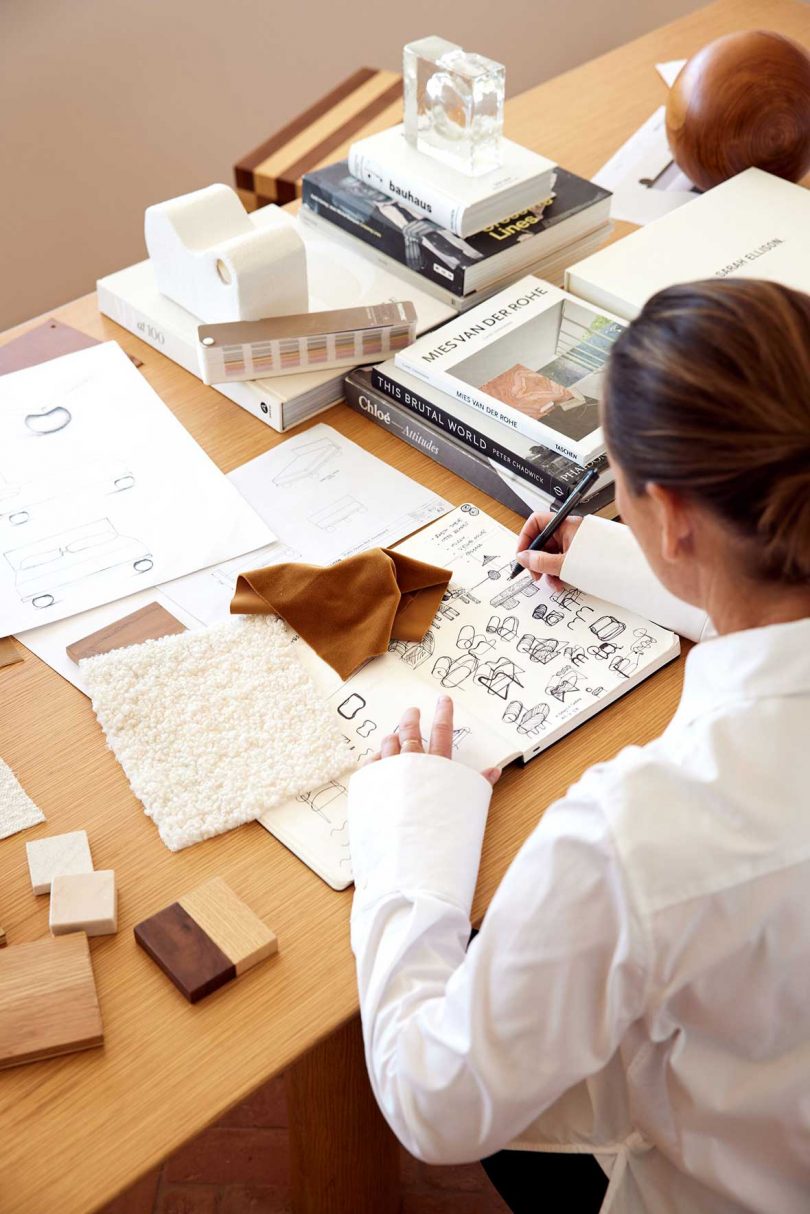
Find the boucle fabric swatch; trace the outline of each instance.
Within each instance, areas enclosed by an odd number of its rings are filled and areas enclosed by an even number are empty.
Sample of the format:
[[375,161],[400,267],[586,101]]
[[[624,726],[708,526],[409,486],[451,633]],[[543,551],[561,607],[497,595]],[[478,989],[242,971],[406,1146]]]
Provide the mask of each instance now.
[[0,758],[0,840],[45,821],[45,816],[26,793],[7,764]]
[[237,618],[200,630],[155,639],[83,660],[79,667],[107,741],[165,843],[173,852],[254,819],[277,804],[325,783],[355,765],[334,713],[325,705],[296,654],[283,623],[274,616]]

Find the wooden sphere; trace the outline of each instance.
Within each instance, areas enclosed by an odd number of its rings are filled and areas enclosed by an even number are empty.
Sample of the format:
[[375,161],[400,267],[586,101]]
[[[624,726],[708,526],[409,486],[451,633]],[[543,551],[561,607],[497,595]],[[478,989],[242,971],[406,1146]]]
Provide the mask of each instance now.
[[746,31],[717,38],[688,60],[670,90],[666,112],[666,131],[672,155],[679,167],[699,189],[708,189],[747,168],[754,166],[796,182],[810,170],[810,53],[783,35],[765,31]]

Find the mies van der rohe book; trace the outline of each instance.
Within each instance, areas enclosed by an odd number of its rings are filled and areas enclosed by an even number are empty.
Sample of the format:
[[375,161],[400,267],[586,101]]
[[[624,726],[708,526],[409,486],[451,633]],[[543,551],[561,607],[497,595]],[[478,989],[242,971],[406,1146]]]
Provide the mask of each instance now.
[[582,465],[604,454],[604,442],[599,422],[599,405],[603,372],[611,348],[624,326],[615,316],[599,311],[535,276],[527,276],[462,316],[432,332],[395,356],[396,365],[447,393]]

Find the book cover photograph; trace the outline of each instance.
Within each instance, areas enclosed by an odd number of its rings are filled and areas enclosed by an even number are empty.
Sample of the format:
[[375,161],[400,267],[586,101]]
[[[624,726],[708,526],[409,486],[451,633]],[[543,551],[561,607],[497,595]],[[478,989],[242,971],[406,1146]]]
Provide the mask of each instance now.
[[587,462],[605,451],[598,418],[604,368],[611,348],[624,327],[620,321],[599,312],[537,278],[529,277],[465,315],[463,330],[449,324],[396,356],[397,364],[440,387],[527,435],[534,436],[579,463]]

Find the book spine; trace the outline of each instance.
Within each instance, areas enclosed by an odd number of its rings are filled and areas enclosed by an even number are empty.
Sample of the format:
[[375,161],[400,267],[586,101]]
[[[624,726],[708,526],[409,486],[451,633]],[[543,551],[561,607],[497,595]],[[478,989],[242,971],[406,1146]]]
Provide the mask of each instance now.
[[501,479],[485,458],[396,403],[374,388],[361,373],[352,372],[346,378],[344,386],[344,402],[355,411],[370,419],[395,436],[422,452],[437,463],[523,517],[527,517],[532,509]]
[[[175,333],[162,326],[130,303],[110,290],[102,280],[97,285],[97,299],[99,311],[143,341],[200,379],[199,361],[194,346]],[[271,396],[264,398],[252,384],[231,383],[216,385],[215,390],[279,432],[284,430],[283,408],[281,402]]]
[[462,382],[446,371],[434,367],[429,370],[409,357],[407,350],[396,356],[395,362],[405,370],[443,392],[452,396],[488,417],[496,419],[513,432],[517,432],[583,466],[602,453],[602,451],[584,451],[571,440],[520,412],[502,404],[473,386]]
[[[314,214],[407,268],[421,279],[433,283],[459,296],[465,295],[466,286],[466,265],[458,264],[452,269],[445,265],[440,265],[425,247],[422,232],[410,237],[408,228],[401,230],[388,223],[378,214],[361,222],[347,209],[339,191],[330,188],[328,184],[305,176],[303,180],[303,205]],[[410,225],[411,229],[422,225],[425,221],[419,220]]]
[[[555,473],[539,464],[535,465],[447,412],[438,405],[383,374],[378,366],[371,371],[373,385],[389,398],[449,433],[454,439],[467,445],[479,455],[496,461],[509,471],[515,473],[545,492],[558,498],[566,498],[582,475],[581,466],[571,463],[568,475]],[[550,461],[559,462],[559,457],[549,452]]]
[[422,179],[416,189],[405,173],[393,166],[381,163],[377,159],[358,149],[356,145],[351,148],[349,155],[349,169],[352,175],[391,196],[400,199],[441,228],[445,228],[459,236],[466,236],[472,234],[465,222],[467,211],[466,207],[450,199],[441,192],[431,188],[429,183]]

